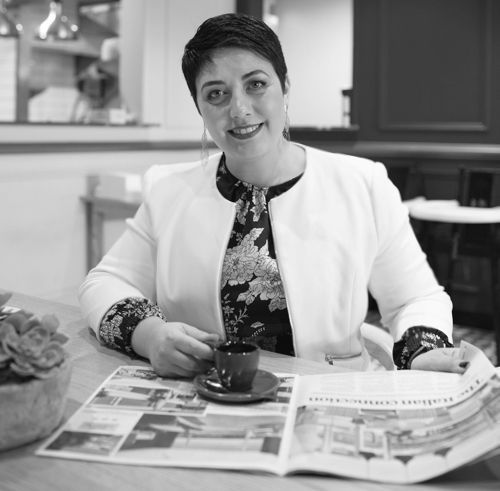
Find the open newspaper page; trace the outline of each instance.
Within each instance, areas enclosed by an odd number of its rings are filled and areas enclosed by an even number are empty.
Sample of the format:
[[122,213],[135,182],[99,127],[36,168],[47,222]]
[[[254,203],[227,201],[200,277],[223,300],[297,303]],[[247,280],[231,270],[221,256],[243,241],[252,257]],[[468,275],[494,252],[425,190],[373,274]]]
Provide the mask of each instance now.
[[294,418],[290,415],[292,392],[297,379],[294,375],[278,375],[281,382],[275,401],[244,404],[222,404],[205,400],[197,394],[191,382],[158,377],[151,368],[124,366],[116,370],[78,411],[37,451],[37,455],[125,464],[251,470],[278,473],[285,467],[280,451],[285,425],[291,430]]
[[462,343],[459,357],[471,363],[464,375],[436,372],[411,371],[350,373],[301,377],[297,399],[297,412],[290,449],[288,472],[311,471],[372,480],[403,483],[427,480],[474,460],[500,445],[500,379],[495,369],[483,353],[468,343]]

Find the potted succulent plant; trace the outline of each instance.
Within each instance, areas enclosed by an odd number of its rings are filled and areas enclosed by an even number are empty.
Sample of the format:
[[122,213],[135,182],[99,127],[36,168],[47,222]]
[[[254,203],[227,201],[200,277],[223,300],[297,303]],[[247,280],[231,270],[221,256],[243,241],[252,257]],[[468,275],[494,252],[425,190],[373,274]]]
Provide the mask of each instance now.
[[12,294],[0,292],[0,451],[15,447],[49,435],[59,425],[64,414],[66,394],[69,383],[71,369],[68,355],[62,345],[67,341],[67,337],[57,331],[59,322],[54,315],[46,315],[40,319],[30,313],[23,310],[11,312],[3,307]]

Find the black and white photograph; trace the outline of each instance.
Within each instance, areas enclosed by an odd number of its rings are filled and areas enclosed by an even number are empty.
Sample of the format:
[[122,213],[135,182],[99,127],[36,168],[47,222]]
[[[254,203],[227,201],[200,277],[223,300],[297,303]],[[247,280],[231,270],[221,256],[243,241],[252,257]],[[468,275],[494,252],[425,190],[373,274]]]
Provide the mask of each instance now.
[[500,361],[500,0],[0,0],[0,488],[4,491],[64,491],[160,489],[315,491],[430,486],[434,490],[498,489],[500,481],[500,410],[497,394]]

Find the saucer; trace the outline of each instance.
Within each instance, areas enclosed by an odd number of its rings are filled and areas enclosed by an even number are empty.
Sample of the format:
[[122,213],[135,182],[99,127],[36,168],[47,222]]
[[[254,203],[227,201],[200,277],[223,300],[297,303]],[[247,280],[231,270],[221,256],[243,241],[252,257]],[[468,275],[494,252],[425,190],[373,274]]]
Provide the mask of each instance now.
[[274,400],[280,381],[275,375],[270,372],[262,370],[258,370],[250,390],[243,392],[230,391],[221,385],[216,372],[212,371],[207,374],[201,374],[195,377],[193,382],[198,394],[207,398],[221,402],[240,403],[253,402],[266,399],[270,400]]

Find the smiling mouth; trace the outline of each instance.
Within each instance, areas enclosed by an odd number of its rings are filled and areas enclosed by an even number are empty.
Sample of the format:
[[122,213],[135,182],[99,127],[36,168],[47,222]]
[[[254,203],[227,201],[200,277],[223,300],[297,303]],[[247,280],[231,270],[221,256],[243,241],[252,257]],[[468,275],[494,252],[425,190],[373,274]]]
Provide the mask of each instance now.
[[247,139],[252,137],[257,134],[263,125],[263,123],[242,127],[234,128],[228,131],[232,136],[238,139]]

